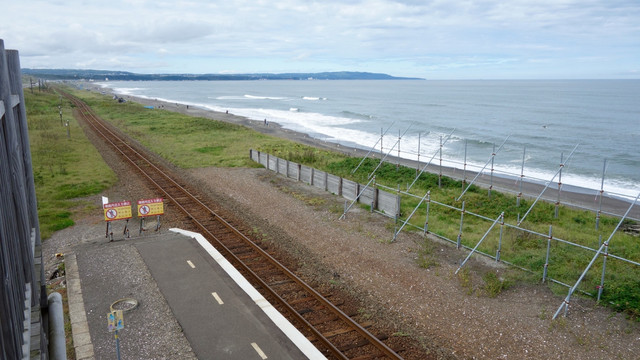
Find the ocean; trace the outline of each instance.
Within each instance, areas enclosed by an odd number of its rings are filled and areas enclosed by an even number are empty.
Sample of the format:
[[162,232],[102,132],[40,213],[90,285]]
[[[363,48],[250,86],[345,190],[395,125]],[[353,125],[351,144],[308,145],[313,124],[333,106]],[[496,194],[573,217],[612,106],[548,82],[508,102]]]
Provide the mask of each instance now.
[[546,183],[556,176],[552,183],[557,183],[560,164],[565,163],[562,172],[562,184],[595,193],[601,188],[604,168],[604,189],[606,194],[634,199],[640,192],[640,80],[487,80],[465,81],[395,80],[308,80],[304,81],[152,81],[142,82],[110,81],[99,84],[120,94],[151,98],[235,114],[262,121],[266,120],[322,140],[360,148],[380,152],[380,140],[382,135],[382,153],[397,156],[399,143],[401,157],[439,163],[439,148],[442,140],[443,165],[462,168],[466,156],[467,170],[480,171],[486,164],[485,173],[491,168],[489,161],[495,148],[494,167],[497,175],[519,177],[522,171],[526,180]]

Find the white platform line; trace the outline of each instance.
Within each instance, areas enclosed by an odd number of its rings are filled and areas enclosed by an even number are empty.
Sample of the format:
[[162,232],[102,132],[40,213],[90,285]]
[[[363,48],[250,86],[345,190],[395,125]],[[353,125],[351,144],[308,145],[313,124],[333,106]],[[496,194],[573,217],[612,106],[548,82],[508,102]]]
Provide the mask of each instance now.
[[222,305],[225,303],[222,300],[216,292],[212,292],[211,294],[220,305]]
[[266,355],[260,348],[257,344],[257,343],[253,342],[255,343],[251,343],[251,344],[254,349],[263,360],[267,359],[267,357]]
[[304,355],[313,360],[326,358],[314,345],[262,296],[224,257],[200,234],[172,227],[171,231],[196,239],[203,248],[223,269],[250,297],[296,346],[301,350]]
[[192,268],[195,268],[195,265],[189,260],[187,260],[188,265]]

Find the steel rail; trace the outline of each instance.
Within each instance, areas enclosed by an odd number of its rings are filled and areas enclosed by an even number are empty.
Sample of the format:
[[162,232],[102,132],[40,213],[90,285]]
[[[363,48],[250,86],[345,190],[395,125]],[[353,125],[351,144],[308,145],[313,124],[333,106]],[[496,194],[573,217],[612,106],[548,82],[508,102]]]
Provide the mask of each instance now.
[[[163,179],[177,188],[182,194],[202,208],[217,221],[237,236],[270,263],[314,297],[318,302],[336,315],[351,328],[357,332],[384,355],[392,359],[402,359],[399,355],[367,330],[338,308],[305,282],[224,219],[194,196],[189,191],[179,184],[170,176],[156,166],[102,123],[100,119],[86,103],[63,91],[64,96],[69,99],[81,110],[87,111],[83,114],[87,119],[87,115],[91,117],[90,125],[145,177],[161,191],[187,216],[193,221],[195,225],[211,238],[215,240],[222,249],[271,295],[297,320],[304,324],[314,335],[324,345],[336,356],[345,359],[349,359],[300,314],[280,296],[263,280],[230,250],[211,231],[150,175],[107,136],[112,136],[116,138],[140,160],[148,165],[161,175]],[[104,131],[99,129],[99,125]]]

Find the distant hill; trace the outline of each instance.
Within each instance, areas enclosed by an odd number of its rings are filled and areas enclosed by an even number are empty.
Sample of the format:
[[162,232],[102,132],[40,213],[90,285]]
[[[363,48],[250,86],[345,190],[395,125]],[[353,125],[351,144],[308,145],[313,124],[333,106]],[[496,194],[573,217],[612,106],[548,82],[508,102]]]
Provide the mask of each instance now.
[[318,80],[425,80],[420,78],[396,77],[387,74],[363,72],[347,72],[295,73],[283,73],[279,74],[267,73],[241,74],[139,74],[121,71],[97,70],[55,69],[37,69],[23,68],[22,74],[45,79],[60,80],[81,79],[103,81],[106,79],[113,80],[189,80],[311,80],[309,79]]

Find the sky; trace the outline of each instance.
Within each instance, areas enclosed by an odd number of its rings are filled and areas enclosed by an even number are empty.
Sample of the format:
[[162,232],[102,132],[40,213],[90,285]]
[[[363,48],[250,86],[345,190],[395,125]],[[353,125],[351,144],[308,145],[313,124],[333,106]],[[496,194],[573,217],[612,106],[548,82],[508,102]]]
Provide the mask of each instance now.
[[369,0],[277,1],[255,0],[152,0],[0,0],[0,35],[6,49],[18,49],[22,68],[51,68],[115,70],[143,73],[194,73],[198,74],[360,71],[430,79],[640,79],[640,0]]

